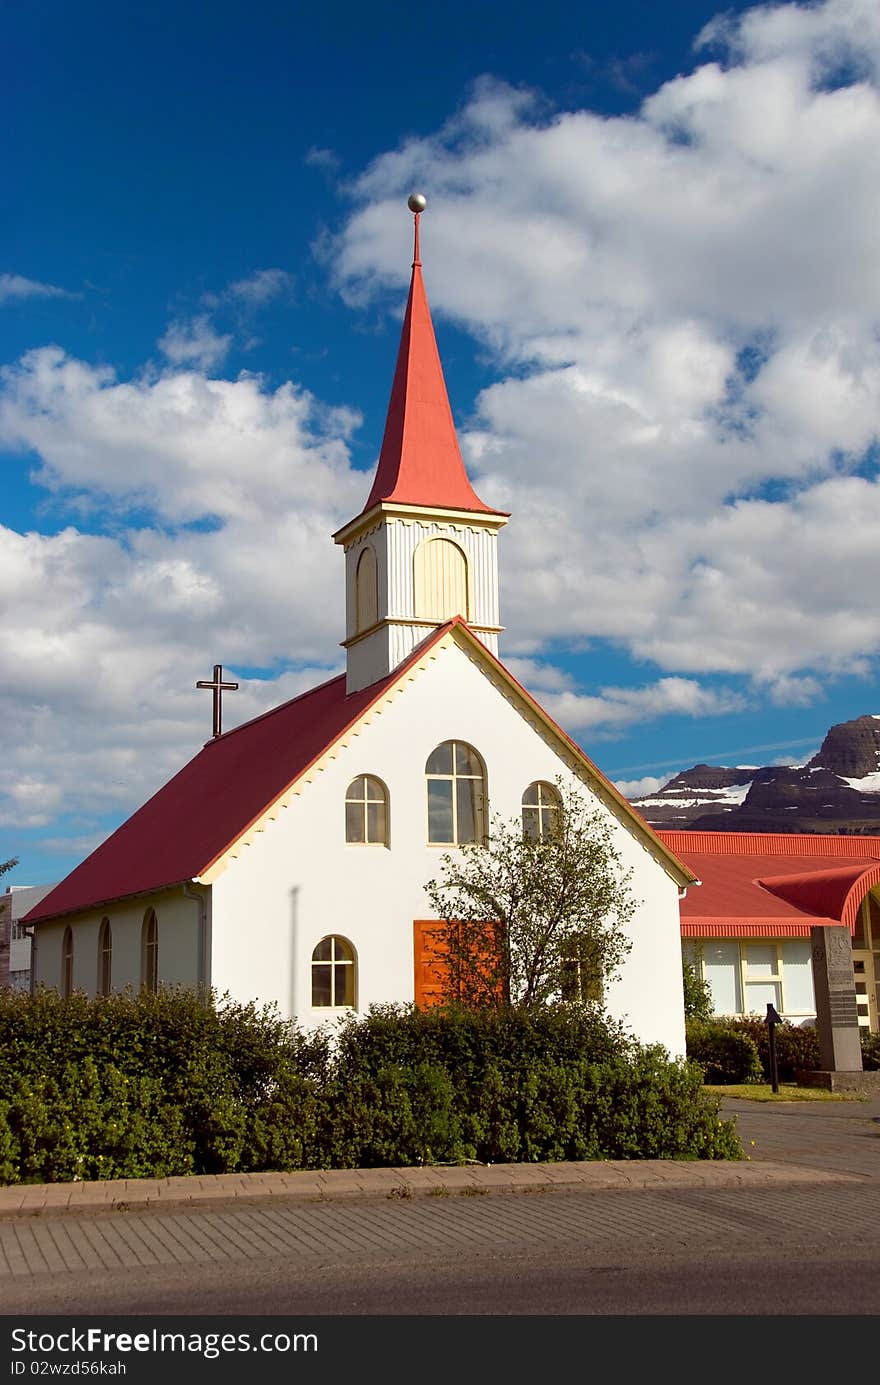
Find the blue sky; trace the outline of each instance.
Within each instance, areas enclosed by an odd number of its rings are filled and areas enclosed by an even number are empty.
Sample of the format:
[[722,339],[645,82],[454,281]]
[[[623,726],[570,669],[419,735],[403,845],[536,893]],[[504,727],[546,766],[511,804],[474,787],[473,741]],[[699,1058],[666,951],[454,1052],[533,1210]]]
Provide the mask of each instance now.
[[8,134],[0,238],[0,602],[0,858],[22,858],[3,884],[57,880],[197,750],[210,733],[210,699],[192,686],[219,661],[243,686],[226,704],[227,727],[335,673],[341,665],[342,559],[329,534],[362,507],[381,437],[409,268],[408,191],[427,194],[422,243],[425,277],[462,446],[479,495],[514,515],[502,538],[503,658],[604,770],[633,793],[694,763],[800,762],[833,722],[878,711],[880,341],[880,100],[880,16],[870,0],[759,7],[682,3],[400,6],[236,4],[35,3],[7,14],[2,119]]

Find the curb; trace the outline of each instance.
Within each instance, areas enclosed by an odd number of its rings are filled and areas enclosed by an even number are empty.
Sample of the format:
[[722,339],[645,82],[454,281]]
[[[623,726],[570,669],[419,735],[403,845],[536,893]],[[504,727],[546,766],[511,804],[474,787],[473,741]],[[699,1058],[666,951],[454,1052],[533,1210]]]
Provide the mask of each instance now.
[[430,1197],[453,1197],[567,1192],[652,1191],[853,1183],[870,1181],[863,1175],[772,1162],[635,1160],[505,1165],[473,1165],[258,1173],[5,1186],[0,1189],[0,1218],[166,1210],[214,1205],[241,1206],[262,1202],[309,1203],[367,1199],[408,1200]]

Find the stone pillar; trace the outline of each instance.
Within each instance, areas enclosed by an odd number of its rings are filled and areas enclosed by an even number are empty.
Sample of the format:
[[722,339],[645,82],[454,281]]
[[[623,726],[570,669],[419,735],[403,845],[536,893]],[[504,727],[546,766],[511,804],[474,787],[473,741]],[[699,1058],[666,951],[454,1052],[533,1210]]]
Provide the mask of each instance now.
[[812,963],[821,1067],[824,1072],[862,1072],[862,1062],[850,932],[843,924],[811,927]]

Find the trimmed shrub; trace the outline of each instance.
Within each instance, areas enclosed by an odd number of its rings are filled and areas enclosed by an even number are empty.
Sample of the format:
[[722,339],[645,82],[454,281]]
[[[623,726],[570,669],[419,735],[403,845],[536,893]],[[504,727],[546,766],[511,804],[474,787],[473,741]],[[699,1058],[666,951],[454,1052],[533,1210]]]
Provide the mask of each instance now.
[[764,1078],[757,1046],[749,1033],[726,1021],[711,1021],[689,1020],[686,1024],[687,1057],[701,1067],[705,1083],[713,1085],[760,1083]]
[[880,1071],[880,1034],[870,1032],[862,1027],[860,1034],[863,1070],[868,1071]]
[[[781,1082],[794,1082],[796,1070],[814,1070],[820,1067],[819,1040],[814,1026],[799,1026],[786,1021],[775,1026],[778,1075]],[[755,1044],[760,1058],[764,1080],[770,1082],[769,1030],[765,1020],[757,1016],[743,1016],[724,1021],[732,1031],[748,1035]]]
[[0,1181],[12,1183],[307,1168],[612,1158],[739,1158],[742,1154],[732,1122],[719,1119],[719,1101],[702,1089],[702,1070],[693,1063],[672,1061],[662,1048],[641,1046],[592,1007],[470,1011],[384,1006],[341,1023],[333,1037],[305,1035],[270,1010],[180,992],[93,1000],[42,991],[31,997],[0,992]]

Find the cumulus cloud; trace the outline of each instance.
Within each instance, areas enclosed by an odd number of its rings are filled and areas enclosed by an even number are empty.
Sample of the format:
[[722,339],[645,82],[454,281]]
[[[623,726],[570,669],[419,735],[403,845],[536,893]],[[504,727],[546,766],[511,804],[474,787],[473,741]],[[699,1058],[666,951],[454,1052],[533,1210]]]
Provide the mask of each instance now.
[[230,284],[227,291],[228,295],[252,307],[258,307],[285,293],[289,293],[293,285],[293,276],[287,272],[278,268],[270,268],[256,271],[248,277],[236,281]]
[[0,304],[32,298],[66,298],[75,296],[57,286],[32,280],[16,274],[4,273],[0,275]]
[[662,788],[680,771],[675,771],[663,777],[645,776],[639,779],[615,781],[615,786],[626,798],[631,800],[652,795]]
[[[880,97],[877,86],[880,19],[875,0],[826,0],[822,4],[763,7],[713,23],[700,36],[692,70],[663,85],[625,120],[581,110],[551,112],[538,95],[484,79],[444,127],[380,155],[353,185],[354,207],[328,261],[340,292],[359,310],[401,302],[411,258],[405,196],[418,186],[429,198],[421,245],[432,308],[472,334],[495,379],[473,404],[460,438],[478,494],[513,516],[501,537],[503,657],[567,730],[607,737],[650,719],[731,715],[758,698],[798,707],[820,698],[828,679],[871,669],[880,645],[880,482],[877,463],[880,415]],[[207,313],[173,323],[159,344],[169,366],[123,378],[50,345],[29,353],[0,377],[0,443],[34,458],[33,479],[56,503],[109,514],[104,533],[0,534],[0,575],[14,616],[0,630],[0,701],[7,814],[17,822],[53,817],[61,801],[92,817],[142,800],[206,737],[211,701],[193,687],[219,661],[243,684],[227,701],[227,725],[340,667],[343,562],[327,536],[362,507],[369,480],[350,466],[355,409],[329,409],[297,382],[271,388],[257,375],[215,378],[232,342]],[[552,659],[605,642],[651,669],[639,686],[583,686]],[[234,282],[215,300],[241,317],[292,289],[285,271],[265,268]],[[8,299],[27,280],[4,276]]]
[[878,12],[874,0],[828,0],[822,5],[761,7],[710,25],[699,38],[696,67],[653,92],[635,117],[604,117],[580,109],[549,114],[530,94],[485,80],[445,127],[377,158],[355,187],[362,201],[339,238],[335,263],[343,291],[358,303],[401,293],[409,228],[400,205],[416,180],[429,197],[421,245],[432,305],[476,335],[501,377],[478,398],[462,440],[478,493],[514,516],[503,538],[505,650],[531,658],[550,640],[607,639],[673,673],[721,672],[751,678],[800,704],[819,694],[823,675],[866,668],[880,646],[874,591],[880,586],[880,550],[869,538],[877,520],[880,417],[880,100],[877,88]]
[[232,335],[216,333],[207,315],[199,315],[188,321],[175,321],[168,328],[158,344],[161,351],[172,365],[192,365],[202,370],[208,370],[220,365],[228,353],[232,342]]

